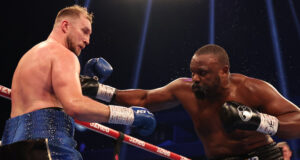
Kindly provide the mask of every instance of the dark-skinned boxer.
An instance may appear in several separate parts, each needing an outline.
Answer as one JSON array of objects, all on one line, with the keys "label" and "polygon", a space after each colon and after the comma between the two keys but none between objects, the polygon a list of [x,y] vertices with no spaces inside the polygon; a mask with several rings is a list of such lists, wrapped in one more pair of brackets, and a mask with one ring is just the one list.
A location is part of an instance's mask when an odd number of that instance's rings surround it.
[{"label": "dark-skinned boxer", "polygon": [[[227,52],[221,47],[213,44],[209,44],[198,49],[193,56],[190,65],[190,70],[192,74],[192,78],[179,78],[160,88],[149,90],[136,89],[120,90],[101,84],[95,81],[92,90],[94,91],[92,96],[108,102],[125,105],[134,105],[145,106],[151,111],[157,111],[171,108],[181,104],[190,116],[193,122],[195,130],[203,144],[206,154],[209,159],[227,159],[229,160],[248,159],[277,160],[282,159],[282,153],[275,143],[271,136],[275,135],[281,138],[286,138],[291,139],[300,137],[300,111],[297,106],[285,98],[270,84],[262,80],[235,73],[230,73],[230,65]],[[104,95],[112,95],[108,97]]]}]

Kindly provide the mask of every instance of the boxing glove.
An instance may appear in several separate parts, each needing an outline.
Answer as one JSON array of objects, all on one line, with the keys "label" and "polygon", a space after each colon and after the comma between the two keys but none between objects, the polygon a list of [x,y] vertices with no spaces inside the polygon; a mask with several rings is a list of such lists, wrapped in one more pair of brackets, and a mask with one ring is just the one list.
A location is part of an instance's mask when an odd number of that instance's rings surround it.
[{"label": "boxing glove", "polygon": [[102,84],[98,82],[98,78],[96,76],[92,77],[87,76],[83,75],[80,75],[80,81],[83,95],[88,96],[88,97],[100,100],[107,102],[111,102],[111,101],[115,95],[116,89],[107,85]]},{"label": "boxing glove", "polygon": [[156,120],[154,116],[148,109],[141,107],[136,107],[136,106],[128,108],[120,106],[113,105],[109,105],[110,111],[110,115],[108,123],[130,125],[136,128],[139,134],[143,136],[147,136],[151,134],[155,129],[156,125]]},{"label": "boxing glove", "polygon": [[262,133],[266,134],[275,135],[278,129],[279,123],[278,119],[276,117],[266,114],[261,113],[254,109],[236,102],[225,102],[222,106],[221,110],[220,111],[220,115],[221,121],[226,132],[231,132],[236,129],[247,130],[255,130]]},{"label": "boxing glove", "polygon": [[100,57],[101,58],[93,58],[87,61],[87,62],[84,67],[83,72],[83,74],[88,76],[93,77],[95,76],[98,77],[98,81],[101,83],[103,83],[112,73],[113,69],[112,67],[104,58]]}]

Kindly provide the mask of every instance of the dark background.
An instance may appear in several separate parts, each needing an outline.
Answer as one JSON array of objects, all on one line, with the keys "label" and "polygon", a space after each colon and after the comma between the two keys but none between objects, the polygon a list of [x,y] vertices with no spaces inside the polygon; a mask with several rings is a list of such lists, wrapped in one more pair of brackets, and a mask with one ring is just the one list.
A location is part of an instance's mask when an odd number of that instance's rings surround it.
[{"label": "dark background", "polygon": [[[120,89],[132,88],[135,72],[137,58],[141,42],[146,10],[149,1],[151,2],[151,9],[139,79],[138,88],[148,89],[160,87],[179,77],[190,77],[189,62],[195,50],[209,42],[209,0],[94,0],[87,1],[81,0],[28,0],[26,1],[3,1],[1,9],[1,37],[0,72],[1,76],[0,85],[10,87],[13,73],[18,61],[25,52],[37,43],[46,39],[51,31],[56,14],[62,8],[76,3],[82,5],[88,4],[88,9],[95,14],[91,44],[84,50],[79,58],[82,66],[92,57],[103,57],[114,67],[114,72],[105,83]],[[231,72],[244,74],[264,80],[272,84],[281,92],[279,73],[276,67],[275,53],[267,9],[266,1],[260,0],[215,0],[215,43],[225,48],[230,56],[231,66]],[[279,45],[287,87],[288,99],[300,106],[300,65],[299,61],[300,29],[292,14],[291,5],[295,10],[296,18],[299,22],[300,6],[300,1],[294,0],[273,0],[273,7],[276,23]],[[155,113],[158,123],[155,133],[148,137],[140,137],[133,132],[132,135],[139,138],[177,153],[195,159],[202,159],[204,153],[201,143],[196,136],[190,119],[182,108],[179,106],[175,109]],[[76,138],[78,142],[78,149],[82,152],[84,159],[112,159],[113,140],[109,138],[91,131],[76,131]],[[125,159],[163,159],[152,154],[137,148],[128,145]],[[2,109],[0,117],[0,132],[2,133],[5,122],[9,117],[10,111],[10,101],[2,98],[0,102]],[[289,141],[294,150],[294,158],[300,159],[296,152],[300,150],[300,144],[298,140]],[[108,125],[110,127],[121,130],[121,126]]]}]

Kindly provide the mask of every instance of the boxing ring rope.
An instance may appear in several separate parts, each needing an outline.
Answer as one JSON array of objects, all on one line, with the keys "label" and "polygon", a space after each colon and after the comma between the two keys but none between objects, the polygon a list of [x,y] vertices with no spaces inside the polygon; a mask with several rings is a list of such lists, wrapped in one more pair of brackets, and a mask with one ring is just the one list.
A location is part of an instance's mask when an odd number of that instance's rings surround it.
[{"label": "boxing ring rope", "polygon": [[[160,156],[173,160],[190,160],[190,159],[172,152],[159,147],[143,141],[139,139],[133,137],[126,134],[124,134],[124,138],[123,142],[127,143],[128,144],[139,148],[153,153]],[[81,121],[75,119],[75,123],[85,127],[91,130],[104,135],[110,137],[114,139],[118,139],[120,137],[121,133],[118,131],[102,125],[98,123],[93,123]],[[0,85],[0,96],[2,97],[10,100],[11,94],[11,89]]]}]

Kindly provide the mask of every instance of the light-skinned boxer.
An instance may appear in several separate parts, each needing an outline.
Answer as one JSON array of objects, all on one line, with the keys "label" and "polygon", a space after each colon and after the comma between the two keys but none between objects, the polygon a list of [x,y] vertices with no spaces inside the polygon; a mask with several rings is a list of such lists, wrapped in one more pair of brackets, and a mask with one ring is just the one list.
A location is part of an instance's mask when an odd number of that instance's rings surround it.
[{"label": "light-skinned boxer", "polygon": [[8,145],[17,142],[32,139],[38,139],[42,138],[47,139],[52,159],[75,160],[83,159],[80,154],[75,148],[77,143],[74,139],[74,122],[73,118],[84,121],[101,123],[105,122],[117,124],[131,125],[141,129],[140,134],[149,135],[155,128],[156,121],[153,115],[147,109],[140,107],[133,107],[129,108],[115,105],[105,105],[83,95],[81,89],[79,76],[80,70],[80,65],[77,57],[81,52],[89,43],[92,30],[92,14],[88,13],[86,9],[77,5],[62,9],[58,13],[52,31],[46,40],[36,45],[24,54],[17,66],[13,76],[11,95],[11,112],[10,119],[6,123],[2,139],[2,145]]}]

